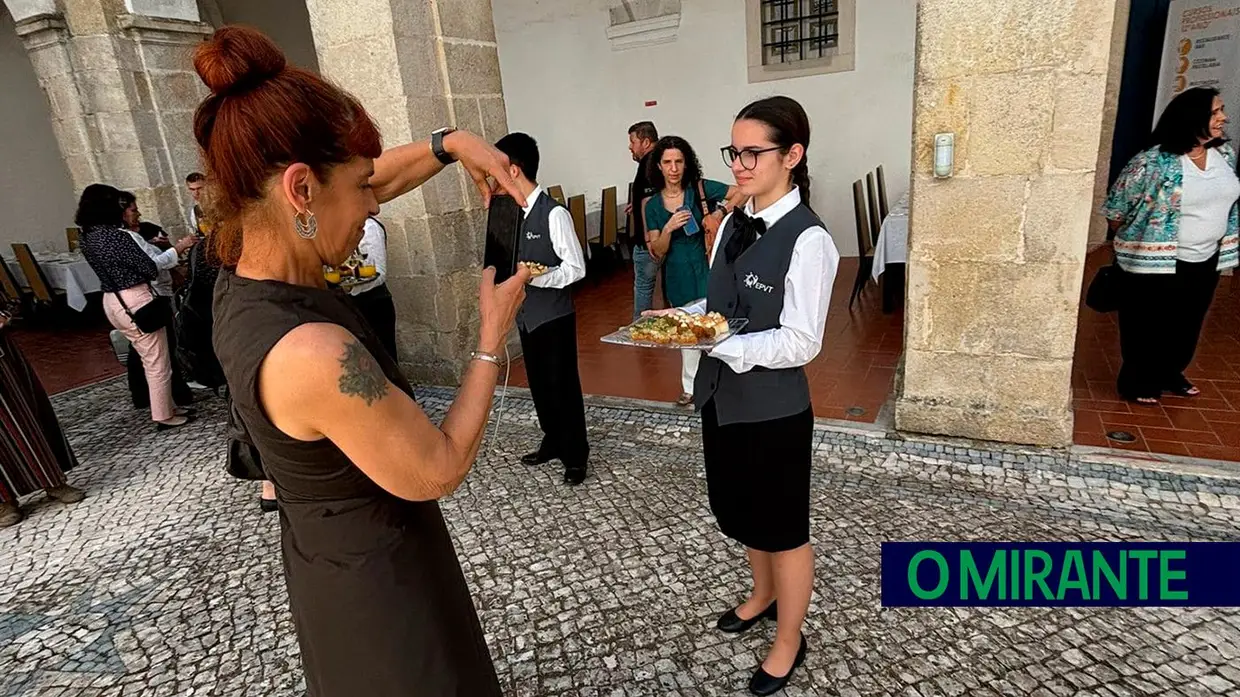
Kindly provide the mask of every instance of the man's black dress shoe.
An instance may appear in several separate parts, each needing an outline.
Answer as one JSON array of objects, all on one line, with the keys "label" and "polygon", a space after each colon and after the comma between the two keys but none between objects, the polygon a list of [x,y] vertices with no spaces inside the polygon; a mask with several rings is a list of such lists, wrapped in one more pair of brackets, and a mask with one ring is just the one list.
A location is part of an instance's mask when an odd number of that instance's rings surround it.
[{"label": "man's black dress shoe", "polygon": [[275,512],[279,510],[279,505],[277,499],[268,499],[260,496],[260,509],[265,513]]},{"label": "man's black dress shoe", "polygon": [[791,668],[784,677],[774,677],[767,673],[760,665],[750,680],[748,687],[751,693],[762,697],[773,694],[783,689],[788,683],[793,673],[805,661],[807,650],[807,643],[803,634],[799,649]]},{"label": "man's black dress shoe", "polygon": [[717,628],[723,632],[735,634],[744,632],[756,624],[762,619],[777,619],[777,601],[773,601],[766,610],[752,618],[744,620],[737,615],[736,608],[731,609],[722,615],[717,622]]},{"label": "man's black dress shoe", "polygon": [[520,458],[523,465],[534,466],[539,465],[550,461],[555,458],[553,457],[545,455],[541,452],[537,451],[525,455]]},{"label": "man's black dress shoe", "polygon": [[580,485],[585,480],[587,472],[586,466],[573,466],[565,468],[564,479],[565,483],[573,486]]}]

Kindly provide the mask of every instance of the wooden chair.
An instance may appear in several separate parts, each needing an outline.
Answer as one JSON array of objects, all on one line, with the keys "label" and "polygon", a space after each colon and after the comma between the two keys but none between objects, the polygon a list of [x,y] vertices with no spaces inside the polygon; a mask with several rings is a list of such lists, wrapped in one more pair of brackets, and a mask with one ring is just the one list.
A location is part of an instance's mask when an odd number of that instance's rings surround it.
[{"label": "wooden chair", "polygon": [[871,173],[866,176],[866,183],[868,194],[868,206],[870,229],[873,245],[877,244],[883,221],[886,217],[880,213],[878,202],[877,192],[874,175]]},{"label": "wooden chair", "polygon": [[47,304],[54,304],[58,296],[63,296],[64,291],[57,291],[52,288],[40,266],[34,256],[28,244],[22,243],[14,243],[12,247],[36,302]]},{"label": "wooden chair", "polygon": [[80,230],[76,227],[66,227],[66,237],[68,245],[68,250],[71,252],[77,252],[79,248],[79,236]]},{"label": "wooden chair", "polygon": [[599,237],[597,242],[592,243],[587,266],[589,275],[593,276],[596,284],[600,282],[603,275],[613,270],[621,261],[618,239],[619,216],[617,208],[617,188],[613,186],[602,190],[599,220]]},{"label": "wooden chair", "polygon": [[567,205],[562,187],[559,185],[552,185],[547,188],[547,192],[549,196],[562,205]]},{"label": "wooden chair", "polygon": [[584,254],[587,248],[586,229],[586,220],[585,195],[577,195],[568,199],[567,206],[571,215],[576,233]]},{"label": "wooden chair", "polygon": [[883,165],[879,165],[876,170],[876,174],[878,190],[878,203],[881,220],[885,220],[890,213],[890,209]]},{"label": "wooden chair", "polygon": [[849,303],[850,309],[861,294],[872,271],[873,265],[874,244],[870,224],[863,181],[859,179],[853,183],[854,215],[855,215],[859,265]]},{"label": "wooden chair", "polygon": [[8,302],[21,304],[25,295],[5,260],[0,259],[0,289]]},{"label": "wooden chair", "polygon": [[610,248],[616,246],[618,233],[617,187],[613,186],[602,190],[602,204],[600,219],[601,223],[600,242],[604,248]]}]

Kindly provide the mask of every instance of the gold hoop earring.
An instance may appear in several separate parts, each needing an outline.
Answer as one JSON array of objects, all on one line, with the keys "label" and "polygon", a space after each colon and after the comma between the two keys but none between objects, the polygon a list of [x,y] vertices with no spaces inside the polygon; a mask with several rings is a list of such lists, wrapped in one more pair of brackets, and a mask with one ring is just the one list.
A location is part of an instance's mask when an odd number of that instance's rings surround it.
[{"label": "gold hoop earring", "polygon": [[[317,219],[313,213],[308,210],[305,213],[295,212],[294,217],[294,223],[297,233],[302,239],[309,240],[314,239],[317,234]],[[301,218],[305,215],[305,221]]]}]

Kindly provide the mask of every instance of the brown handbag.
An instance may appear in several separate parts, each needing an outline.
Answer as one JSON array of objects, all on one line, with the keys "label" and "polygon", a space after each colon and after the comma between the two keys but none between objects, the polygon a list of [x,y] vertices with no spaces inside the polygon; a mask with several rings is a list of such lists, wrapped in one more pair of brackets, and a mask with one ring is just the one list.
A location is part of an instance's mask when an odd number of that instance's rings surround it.
[{"label": "brown handbag", "polygon": [[699,204],[701,207],[703,215],[703,221],[702,226],[704,230],[705,252],[709,263],[716,238],[721,225],[711,225],[708,221],[712,212],[709,207],[709,203],[705,194],[703,180],[699,179],[697,183],[697,189],[699,197]]}]

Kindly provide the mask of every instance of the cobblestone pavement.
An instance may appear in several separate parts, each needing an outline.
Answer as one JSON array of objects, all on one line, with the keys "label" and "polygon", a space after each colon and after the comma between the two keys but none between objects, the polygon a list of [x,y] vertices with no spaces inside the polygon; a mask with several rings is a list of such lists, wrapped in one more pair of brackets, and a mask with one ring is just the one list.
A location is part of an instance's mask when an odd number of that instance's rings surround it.
[{"label": "cobblestone pavement", "polygon": [[[896,539],[1087,540],[1235,540],[1240,538],[1240,484],[1222,478],[1165,474],[1081,461],[1061,453],[971,449],[857,433],[820,430],[813,494],[817,587],[807,626],[810,653],[787,695],[1051,695],[1236,694],[1240,689],[1240,611],[1153,609],[881,609],[878,596],[879,542]],[[187,429],[157,435],[140,414],[126,408],[124,382],[110,382],[61,397],[56,404],[84,463],[71,479],[90,496],[72,508],[35,498],[27,522],[0,532],[0,696],[300,695],[299,661],[280,572],[276,518],[258,512],[256,485],[229,479],[222,470],[220,402],[203,402],[200,421]],[[711,627],[716,615],[740,599],[747,588],[741,550],[717,533],[707,508],[695,420],[690,414],[591,406],[592,471],[585,487],[565,488],[552,467],[529,469],[516,460],[537,441],[529,402],[510,396],[498,438],[489,441],[470,479],[444,506],[507,695],[737,695],[774,632],[769,623],[739,638],[725,637]],[[430,389],[419,396],[429,411],[441,415],[447,393]]]}]

